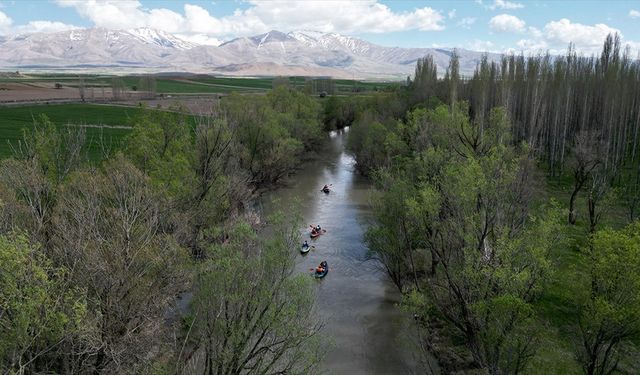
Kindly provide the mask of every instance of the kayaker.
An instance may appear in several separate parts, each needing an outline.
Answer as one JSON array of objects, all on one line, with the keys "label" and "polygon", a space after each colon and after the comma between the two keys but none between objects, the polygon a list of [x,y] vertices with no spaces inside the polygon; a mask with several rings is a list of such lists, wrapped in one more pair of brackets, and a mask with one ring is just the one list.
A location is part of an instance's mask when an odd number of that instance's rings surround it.
[{"label": "kayaker", "polygon": [[325,184],[323,188],[323,190],[328,190],[329,189],[328,185]]},{"label": "kayaker", "polygon": [[307,241],[308,240],[305,240],[302,246],[302,247],[306,248],[310,246],[309,245]]},{"label": "kayaker", "polygon": [[321,226],[319,224],[315,227],[315,230],[318,234],[321,230]]}]

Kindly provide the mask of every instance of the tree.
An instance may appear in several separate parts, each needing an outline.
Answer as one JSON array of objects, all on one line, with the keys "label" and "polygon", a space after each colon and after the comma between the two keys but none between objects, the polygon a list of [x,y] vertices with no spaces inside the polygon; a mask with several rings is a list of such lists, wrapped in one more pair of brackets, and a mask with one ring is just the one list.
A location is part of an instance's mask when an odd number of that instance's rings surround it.
[{"label": "tree", "polygon": [[58,358],[65,358],[69,353],[64,352],[64,344],[77,337],[86,314],[86,302],[83,290],[68,286],[68,270],[53,265],[37,246],[33,245],[22,235],[11,234],[7,236],[0,236],[0,372],[5,373],[42,373],[55,371]]},{"label": "tree", "polygon": [[239,222],[231,233],[227,243],[213,246],[209,249],[211,256],[199,267],[195,282],[195,292],[192,304],[192,313],[187,322],[189,328],[184,347],[179,356],[180,372],[210,374],[263,374],[314,373],[323,346],[318,335],[320,326],[313,319],[314,298],[309,279],[306,275],[292,276],[294,260],[291,250],[297,244],[297,231],[276,226],[276,236],[271,240],[260,240],[247,224]]},{"label": "tree", "polygon": [[300,93],[280,87],[263,98],[250,98],[238,95],[230,95],[223,103],[223,111],[229,127],[237,136],[238,143],[242,146],[239,150],[241,166],[250,173],[250,184],[256,190],[276,183],[295,170],[298,158],[306,147],[315,147],[321,137],[321,132],[322,125],[319,119],[320,106],[311,99]]},{"label": "tree", "polygon": [[125,86],[124,82],[121,78],[117,77],[113,77],[111,81],[112,92],[112,96],[113,100],[120,100],[124,99],[125,90]]},{"label": "tree", "polygon": [[41,243],[44,248],[49,250],[52,233],[51,222],[53,213],[57,198],[57,191],[59,186],[69,174],[80,166],[84,160],[85,142],[86,138],[84,128],[66,127],[60,130],[50,122],[46,116],[42,115],[34,124],[33,130],[24,132],[22,140],[12,147],[15,158],[0,161],[0,185],[4,185],[16,204],[15,209],[10,218],[13,226],[25,230],[35,240]]},{"label": "tree", "polygon": [[133,90],[142,92],[143,97],[150,99],[155,98],[156,94],[157,86],[156,77],[149,75],[145,75],[140,78],[137,86],[133,86]]},{"label": "tree", "polygon": [[438,81],[437,80],[437,67],[431,55],[426,55],[428,56],[418,59],[415,70],[414,79],[412,83],[411,81],[410,87],[413,92],[413,97],[415,102],[421,102],[425,101],[432,96],[436,94]]},{"label": "tree", "polygon": [[31,130],[24,130],[22,139],[16,145],[11,145],[15,159],[33,162],[44,175],[57,185],[71,172],[78,167],[87,159],[84,153],[86,144],[86,131],[84,127],[67,126],[61,127],[56,126],[46,115],[42,114],[35,119]]},{"label": "tree", "polygon": [[599,151],[599,142],[595,134],[586,132],[582,132],[577,135],[575,140],[574,153],[571,165],[573,173],[574,184],[569,203],[569,224],[575,224],[577,216],[575,209],[575,202],[578,194],[582,189],[594,170],[596,169],[601,162]]},{"label": "tree", "polygon": [[634,168],[636,172],[627,179],[623,194],[623,198],[628,208],[629,220],[631,222],[637,219],[637,209],[640,202],[640,163],[637,168]]},{"label": "tree", "polygon": [[589,185],[587,187],[587,206],[589,217],[589,233],[595,232],[596,227],[601,220],[604,214],[611,209],[617,197],[617,189],[611,187],[611,178],[603,168],[597,168],[592,171]]},{"label": "tree", "polygon": [[283,88],[289,89],[290,83],[289,77],[285,76],[279,76],[272,79],[272,89],[274,90],[280,87],[285,87]]},{"label": "tree", "polygon": [[387,173],[381,172],[376,176],[378,183],[384,189],[372,200],[377,223],[367,230],[365,240],[373,258],[377,259],[398,289],[403,292],[407,286],[419,289],[417,270],[414,258],[417,251],[414,244],[417,233],[411,219],[411,212],[407,198],[415,194],[411,185],[404,178],[395,178]]},{"label": "tree", "polygon": [[454,49],[451,56],[449,66],[447,70],[447,77],[446,81],[448,82],[448,98],[450,106],[451,112],[455,114],[455,109],[458,98],[458,87],[460,79],[459,70],[459,57],[457,51]]},{"label": "tree", "polygon": [[584,287],[589,293],[583,297],[578,323],[579,343],[577,350],[577,356],[586,374],[609,374],[615,372],[624,353],[621,349],[632,341],[640,338],[640,276],[640,223],[636,222],[619,231],[608,229],[598,231],[592,237],[589,248],[589,284]]},{"label": "tree", "polygon": [[85,82],[83,77],[79,77],[78,82],[78,88],[79,96],[82,102],[85,102]]},{"label": "tree", "polygon": [[177,245],[174,239],[161,231],[159,220],[160,200],[152,191],[148,178],[122,157],[118,156],[106,164],[103,171],[81,171],[74,173],[61,192],[55,216],[55,249],[53,258],[71,270],[70,276],[74,284],[86,287],[89,319],[95,325],[94,334],[88,344],[82,347],[84,366],[99,372],[122,373],[138,372],[148,366],[158,352],[158,345],[162,343],[165,316],[176,295],[185,289],[184,263],[187,253]]},{"label": "tree", "polygon": [[424,122],[421,112],[414,113],[406,127],[409,135],[424,132],[429,142],[413,142],[414,147],[420,145],[421,150],[412,163],[402,159],[390,164],[384,172],[378,172],[375,176],[395,176],[377,181],[377,187],[383,191],[381,209],[375,209],[377,222],[368,233],[370,248],[384,264],[393,280],[403,290],[417,290],[424,300],[425,311],[420,311],[418,315],[443,320],[463,338],[477,365],[495,374],[521,372],[536,349],[536,341],[532,331],[534,315],[533,305],[551,272],[548,254],[557,232],[559,214],[555,208],[544,209],[536,216],[530,214],[534,166],[527,145],[511,146],[505,110],[492,109],[485,124],[469,122],[463,104],[452,114],[446,106],[429,112]]}]

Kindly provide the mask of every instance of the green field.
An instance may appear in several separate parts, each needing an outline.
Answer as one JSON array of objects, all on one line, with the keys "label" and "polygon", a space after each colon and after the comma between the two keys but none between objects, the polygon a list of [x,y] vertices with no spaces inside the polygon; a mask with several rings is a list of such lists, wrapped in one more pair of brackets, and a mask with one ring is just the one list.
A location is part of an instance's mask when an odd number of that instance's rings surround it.
[{"label": "green field", "polygon": [[[218,77],[206,75],[178,75],[176,76],[156,76],[157,93],[162,94],[213,94],[237,92],[264,92],[272,89],[274,77],[249,78],[235,77]],[[69,87],[77,87],[79,76],[68,74],[48,74],[46,75],[32,75],[21,77],[0,77],[0,83],[15,83],[46,82],[51,83],[56,82]],[[373,91],[381,90],[390,85],[397,85],[399,82],[375,82],[351,80],[334,80],[335,90],[337,94],[347,94],[353,92]],[[100,75],[83,76],[86,87],[110,87],[114,76]],[[126,91],[139,86],[141,76],[122,76]],[[290,86],[304,88],[308,77],[289,77]]]},{"label": "green field", "polygon": [[140,114],[143,110],[141,108],[118,106],[83,104],[65,104],[61,105],[37,105],[17,107],[0,107],[0,158],[5,158],[11,156],[11,144],[15,145],[23,136],[23,131],[32,127],[35,119],[41,114],[45,114],[57,126],[70,126],[88,125],[86,129],[87,139],[89,143],[89,152],[91,156],[96,156],[99,151],[98,146],[98,141],[101,135],[106,142],[112,145],[118,145],[124,137],[130,130],[122,127],[131,126],[133,118]]}]

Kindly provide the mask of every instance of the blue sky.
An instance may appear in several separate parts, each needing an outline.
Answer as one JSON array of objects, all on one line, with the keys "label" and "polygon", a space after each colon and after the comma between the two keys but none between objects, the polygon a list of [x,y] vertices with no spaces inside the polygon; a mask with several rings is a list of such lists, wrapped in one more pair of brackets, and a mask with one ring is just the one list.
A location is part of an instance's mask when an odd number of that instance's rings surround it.
[{"label": "blue sky", "polygon": [[553,53],[564,51],[569,42],[573,42],[579,51],[587,54],[596,52],[608,32],[619,32],[634,54],[640,52],[640,1],[590,1],[532,0],[406,1],[361,0],[353,2],[328,0],[318,1],[295,1],[283,0],[261,1],[208,1],[190,0],[185,1],[135,0],[42,0],[38,1],[18,0],[0,0],[0,34],[10,35],[19,33],[60,31],[80,27],[132,28],[137,27],[151,27],[175,34],[185,39],[206,44],[216,44],[235,37],[259,34],[274,29],[285,31],[308,29],[356,36],[381,45],[409,47],[460,47],[474,50],[535,52],[549,50]]}]

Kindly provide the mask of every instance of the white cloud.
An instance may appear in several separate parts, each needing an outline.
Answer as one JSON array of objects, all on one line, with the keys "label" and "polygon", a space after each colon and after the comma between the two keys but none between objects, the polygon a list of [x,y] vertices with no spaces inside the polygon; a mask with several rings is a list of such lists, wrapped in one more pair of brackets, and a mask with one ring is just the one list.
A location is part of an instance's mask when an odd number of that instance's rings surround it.
[{"label": "white cloud", "polygon": [[489,25],[492,30],[498,32],[523,32],[525,29],[525,22],[517,17],[512,15],[505,14],[501,14],[494,17],[489,21]]},{"label": "white cloud", "polygon": [[630,57],[638,59],[640,59],[640,42],[632,41],[627,41],[623,42],[624,45],[629,47],[631,56]]},{"label": "white cloud", "polygon": [[159,9],[145,10],[139,0],[56,0],[57,4],[63,7],[73,7],[80,16],[91,20],[95,26],[113,29],[124,29],[151,26],[161,29],[168,32],[177,32],[180,28],[181,24],[184,20],[180,14],[166,9]]},{"label": "white cloud", "polygon": [[585,25],[578,23],[573,23],[568,19],[564,18],[557,21],[552,21],[546,24],[544,28],[544,37],[549,41],[557,43],[562,43],[566,45],[571,42],[578,47],[588,48],[593,47],[600,47],[608,34],[613,33],[621,34],[619,30],[608,26],[604,24],[597,24],[593,26]]},{"label": "white cloud", "polygon": [[453,9],[446,14],[448,14],[448,18],[451,19],[455,18],[456,14],[456,9]]},{"label": "white cloud", "polygon": [[0,12],[0,34],[2,34],[7,33],[13,22],[11,18],[1,11]]},{"label": "white cloud", "polygon": [[264,1],[251,0],[252,7],[237,14],[238,18],[256,19],[267,25],[284,30],[307,28],[311,27],[318,30],[351,33],[369,32],[378,33],[416,29],[424,31],[445,29],[441,23],[444,19],[443,15],[429,7],[418,8],[410,12],[393,12],[389,7],[374,0],[351,2],[301,1],[290,0]]},{"label": "white cloud", "polygon": [[494,44],[490,41],[485,41],[476,39],[472,42],[468,44],[468,49],[475,51],[486,52],[492,52],[493,50]]},{"label": "white cloud", "polygon": [[16,26],[16,27],[12,29],[12,33],[20,34],[33,33],[41,33],[39,32],[48,33],[57,32],[69,30],[78,29],[79,27],[72,25],[59,22],[47,21],[39,20],[37,21],[30,21],[28,24]]},{"label": "white cloud", "polygon": [[463,18],[455,24],[458,26],[466,29],[470,29],[472,24],[473,24],[476,22],[477,18],[473,17],[467,17]]},{"label": "white cloud", "polygon": [[487,7],[492,10],[501,9],[505,9],[510,10],[524,8],[524,5],[520,3],[517,3],[504,0],[494,0],[494,3],[490,6]]},{"label": "white cloud", "polygon": [[60,22],[56,22],[40,20],[32,21],[26,24],[20,25],[13,25],[13,20],[8,16],[4,12],[0,11],[0,35],[9,34],[37,33],[40,32],[55,32],[73,29],[78,27]]},{"label": "white cloud", "polygon": [[544,35],[542,33],[539,29],[529,26],[531,27],[528,27],[529,34],[534,38],[540,38]]},{"label": "white cloud", "polygon": [[369,33],[380,33],[410,30],[432,31],[443,30],[444,15],[429,7],[417,8],[412,11],[396,12],[375,0],[351,2],[328,2],[320,0],[305,1],[285,0],[263,1],[249,0],[249,8],[235,11],[232,15],[217,18],[199,5],[185,4],[183,13],[161,8],[147,9],[137,0],[55,0],[60,6],[73,8],[83,17],[92,21],[95,26],[116,29],[124,29],[138,27],[151,27],[193,38],[206,38],[210,40],[240,36],[253,35],[275,29],[283,31],[306,29],[328,32],[336,32],[348,34]]},{"label": "white cloud", "polygon": [[528,53],[540,53],[545,52],[548,48],[548,44],[544,40],[538,39],[520,39],[516,44],[519,50],[525,51]]},{"label": "white cloud", "polygon": [[619,30],[604,24],[586,25],[572,22],[568,19],[560,19],[560,20],[548,22],[541,31],[533,26],[527,28],[528,37],[520,40],[516,44],[517,48],[516,52],[537,53],[549,51],[552,54],[565,54],[569,43],[573,43],[576,51],[580,54],[586,55],[599,54],[601,51],[603,43],[608,34],[618,33],[621,38],[623,48],[628,46],[633,57],[637,56],[640,51],[640,43],[629,40],[625,40]]},{"label": "white cloud", "polygon": [[631,9],[629,13],[629,17],[634,18],[640,18],[640,11]]}]

